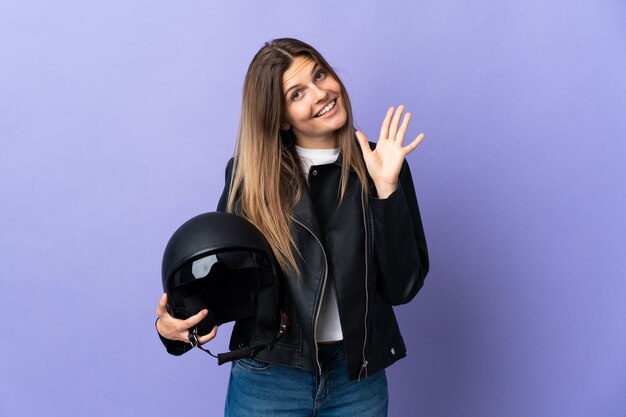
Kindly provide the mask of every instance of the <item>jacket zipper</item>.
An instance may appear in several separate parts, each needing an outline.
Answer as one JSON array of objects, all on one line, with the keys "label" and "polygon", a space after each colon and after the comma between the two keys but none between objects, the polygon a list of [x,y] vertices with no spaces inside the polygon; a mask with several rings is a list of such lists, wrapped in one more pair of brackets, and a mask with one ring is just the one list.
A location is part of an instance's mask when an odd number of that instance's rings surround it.
[{"label": "jacket zipper", "polygon": [[364,280],[365,288],[365,311],[363,325],[364,323],[364,338],[362,350],[362,365],[359,374],[358,378],[359,382],[364,371],[365,373],[365,378],[367,378],[367,369],[368,363],[365,352],[368,335],[367,328],[367,320],[369,303],[368,284],[368,251],[369,247],[368,236],[367,221],[364,198],[364,194],[362,192],[361,198],[363,217],[365,236],[365,282]]},{"label": "jacket zipper", "polygon": [[321,374],[321,365],[319,361],[319,352],[317,342],[316,331],[318,318],[320,313],[320,303],[322,299],[325,289],[326,281],[327,283],[328,264],[325,250],[321,242],[312,230],[299,221],[294,217],[293,220],[309,232],[313,236],[320,246],[322,250],[324,257],[325,267],[324,272],[324,276],[320,298],[318,303],[316,307],[316,313],[314,323],[313,333],[315,349],[315,357],[318,370],[318,375]]}]

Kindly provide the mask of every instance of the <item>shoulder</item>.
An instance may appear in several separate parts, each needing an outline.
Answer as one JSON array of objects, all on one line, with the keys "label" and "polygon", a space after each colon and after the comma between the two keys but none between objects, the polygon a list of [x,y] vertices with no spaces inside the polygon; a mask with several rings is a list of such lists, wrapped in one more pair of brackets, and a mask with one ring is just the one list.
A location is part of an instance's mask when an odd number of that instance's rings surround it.
[{"label": "shoulder", "polygon": [[235,161],[234,157],[231,157],[228,161],[225,168],[225,180],[227,184],[230,183],[233,174]]},{"label": "shoulder", "polygon": [[226,173],[232,172],[234,165],[234,157],[231,157],[228,161],[226,167]]},{"label": "shoulder", "polygon": [[234,164],[234,159],[235,158],[231,157],[228,162],[225,169],[225,182],[224,187],[217,206],[217,211],[226,211],[227,207],[230,190],[231,185],[232,181],[232,177]]}]

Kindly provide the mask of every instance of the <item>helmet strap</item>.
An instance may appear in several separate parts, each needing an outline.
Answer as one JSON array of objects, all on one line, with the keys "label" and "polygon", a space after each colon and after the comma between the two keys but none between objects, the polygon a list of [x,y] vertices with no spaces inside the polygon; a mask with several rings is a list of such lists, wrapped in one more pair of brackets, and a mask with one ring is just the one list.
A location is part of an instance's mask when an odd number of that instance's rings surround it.
[{"label": "helmet strap", "polygon": [[210,350],[199,345],[197,338],[197,326],[190,330],[188,336],[189,340],[193,347],[196,347],[214,357],[218,359],[218,366],[228,362],[239,359],[246,358],[254,359],[261,351],[266,350],[268,351],[272,349],[274,345],[284,334],[288,332],[289,326],[289,320],[287,314],[281,311],[281,320],[279,330],[277,333],[269,343],[260,344],[253,347],[246,346],[242,348],[229,352],[221,353],[215,356]]}]

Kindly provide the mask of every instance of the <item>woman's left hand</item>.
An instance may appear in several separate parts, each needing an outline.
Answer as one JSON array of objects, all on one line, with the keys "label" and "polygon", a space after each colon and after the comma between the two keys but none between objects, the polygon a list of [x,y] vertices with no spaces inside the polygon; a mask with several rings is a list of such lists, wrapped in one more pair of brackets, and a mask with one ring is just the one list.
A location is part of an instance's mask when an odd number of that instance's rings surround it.
[{"label": "woman's left hand", "polygon": [[405,106],[399,105],[394,115],[394,107],[389,108],[381,127],[379,139],[375,149],[371,150],[366,136],[360,131],[356,132],[363,154],[365,163],[369,174],[374,182],[379,198],[386,198],[397,189],[398,176],[405,157],[418,146],[424,137],[422,132],[412,142],[403,147],[403,143],[411,116],[410,112],[406,113],[401,123],[402,114]]}]

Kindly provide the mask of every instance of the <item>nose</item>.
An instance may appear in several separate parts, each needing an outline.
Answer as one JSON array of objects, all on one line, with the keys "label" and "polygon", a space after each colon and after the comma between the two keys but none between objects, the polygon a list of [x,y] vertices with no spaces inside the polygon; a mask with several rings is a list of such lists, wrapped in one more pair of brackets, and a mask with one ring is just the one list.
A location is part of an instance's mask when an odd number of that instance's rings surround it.
[{"label": "nose", "polygon": [[311,91],[313,99],[316,104],[322,103],[326,100],[327,96],[327,95],[326,91],[322,89],[317,85],[313,84],[311,88]]}]

